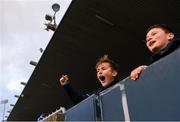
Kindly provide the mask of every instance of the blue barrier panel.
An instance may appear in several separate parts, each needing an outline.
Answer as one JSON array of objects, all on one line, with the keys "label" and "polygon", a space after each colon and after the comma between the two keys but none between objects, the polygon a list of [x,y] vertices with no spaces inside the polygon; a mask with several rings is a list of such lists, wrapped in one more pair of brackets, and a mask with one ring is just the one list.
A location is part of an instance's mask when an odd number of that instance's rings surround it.
[{"label": "blue barrier panel", "polygon": [[100,94],[101,104],[101,108],[102,120],[105,121],[123,121],[124,119],[124,115],[122,106],[121,101],[122,103],[121,94],[120,87],[118,84],[114,86],[113,87],[108,89],[104,91]]},{"label": "blue barrier panel", "polygon": [[133,81],[129,79],[125,80],[125,86],[128,103],[129,111],[131,120],[138,121],[142,120],[153,121],[171,121],[180,120],[180,49],[178,49],[178,50],[165,57],[149,66],[140,76],[140,77],[137,81]]},{"label": "blue barrier panel", "polygon": [[95,97],[95,95],[93,95],[89,97],[73,107],[67,111],[65,113],[65,121],[96,121],[96,113],[94,101]]},{"label": "blue barrier panel", "polygon": [[[180,94],[179,96],[180,90],[180,49],[171,54],[149,66],[146,70],[143,71],[138,80],[133,81],[128,78],[125,79],[118,84],[100,93],[98,98],[98,95],[93,95],[83,101],[67,111],[65,114],[65,121],[96,121],[97,119],[105,121],[120,121],[129,120],[129,114],[130,116],[130,120],[135,121],[173,121],[180,120]],[[96,108],[100,105],[100,110]],[[125,89],[123,88],[125,84]],[[128,104],[126,107],[126,102]],[[124,107],[124,112],[123,110]]]}]

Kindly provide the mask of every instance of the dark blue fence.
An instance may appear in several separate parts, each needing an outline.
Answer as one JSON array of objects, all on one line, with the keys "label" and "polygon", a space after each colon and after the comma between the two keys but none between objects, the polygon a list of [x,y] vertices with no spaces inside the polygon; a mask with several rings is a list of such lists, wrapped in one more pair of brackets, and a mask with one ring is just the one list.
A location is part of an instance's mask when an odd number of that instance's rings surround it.
[{"label": "dark blue fence", "polygon": [[180,49],[166,57],[158,61],[151,65],[143,72],[138,80],[134,82],[129,79],[127,79],[125,83],[126,89],[126,93],[128,101],[129,111],[131,120],[146,120],[151,121],[155,120],[157,121],[161,120],[162,121],[166,120],[167,121],[171,121],[180,120]]},{"label": "dark blue fence", "polygon": [[180,49],[171,54],[149,66],[145,71],[141,74],[139,79],[135,81],[130,80],[130,78],[125,79],[118,84],[104,91],[98,95],[93,95],[72,108],[65,113],[65,117],[68,122],[73,120],[80,121],[82,120],[91,121],[101,120],[106,121],[123,121],[129,119],[133,121],[171,121],[180,120]]}]

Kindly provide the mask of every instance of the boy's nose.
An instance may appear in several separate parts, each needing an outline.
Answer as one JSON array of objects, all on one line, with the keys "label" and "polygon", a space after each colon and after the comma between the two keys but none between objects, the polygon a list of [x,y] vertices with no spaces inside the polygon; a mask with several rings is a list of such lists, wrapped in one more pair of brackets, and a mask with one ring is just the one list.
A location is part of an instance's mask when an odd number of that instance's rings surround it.
[{"label": "boy's nose", "polygon": [[102,71],[99,71],[98,74],[102,74]]},{"label": "boy's nose", "polygon": [[146,41],[147,42],[149,42],[152,38],[153,37],[148,37]]}]

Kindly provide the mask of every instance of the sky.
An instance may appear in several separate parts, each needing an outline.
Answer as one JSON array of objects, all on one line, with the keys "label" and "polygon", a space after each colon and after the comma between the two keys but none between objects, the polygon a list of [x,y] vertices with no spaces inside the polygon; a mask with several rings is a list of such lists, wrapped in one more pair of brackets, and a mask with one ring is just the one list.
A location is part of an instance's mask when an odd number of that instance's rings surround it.
[{"label": "sky", "polygon": [[[60,10],[56,14],[56,20],[57,24],[61,24],[60,22],[63,16],[71,2],[71,0],[0,0],[0,57],[0,101],[8,99],[8,103],[5,106],[5,116],[8,116],[10,114],[6,111],[10,111],[14,108],[9,104],[14,104],[17,102],[17,98],[14,97],[15,94],[19,96],[24,88],[25,87],[19,83],[22,82],[28,82],[29,79],[35,67],[28,63],[32,60],[38,62],[42,55],[40,48],[45,49],[49,42],[54,32],[50,30],[48,31],[44,30],[45,26],[43,23],[45,22],[45,15],[48,14],[53,15],[54,11],[52,9],[52,5],[57,2],[60,6]],[[3,118],[4,104],[0,104],[0,122]]]}]

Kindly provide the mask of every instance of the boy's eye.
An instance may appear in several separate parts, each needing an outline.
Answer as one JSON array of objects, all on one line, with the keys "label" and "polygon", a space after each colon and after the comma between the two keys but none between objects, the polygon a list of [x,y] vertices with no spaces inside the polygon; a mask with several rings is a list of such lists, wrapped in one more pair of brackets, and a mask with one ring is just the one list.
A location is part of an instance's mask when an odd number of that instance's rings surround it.
[{"label": "boy's eye", "polygon": [[150,35],[154,36],[156,33],[157,32],[154,32]]},{"label": "boy's eye", "polygon": [[107,69],[103,67],[102,70],[103,70]]}]

